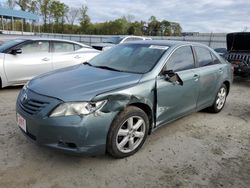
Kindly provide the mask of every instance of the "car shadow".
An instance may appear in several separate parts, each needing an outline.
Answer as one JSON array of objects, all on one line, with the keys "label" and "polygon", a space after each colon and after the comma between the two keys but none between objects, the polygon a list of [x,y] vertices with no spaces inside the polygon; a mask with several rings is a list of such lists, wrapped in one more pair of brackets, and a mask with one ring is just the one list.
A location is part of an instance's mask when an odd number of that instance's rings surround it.
[{"label": "car shadow", "polygon": [[241,77],[235,76],[234,79],[233,83],[238,85],[243,86],[250,87],[250,76],[248,77]]},{"label": "car shadow", "polygon": [[7,86],[9,87],[2,88],[1,87],[0,92],[3,91],[11,91],[20,90],[24,87],[22,86]]}]

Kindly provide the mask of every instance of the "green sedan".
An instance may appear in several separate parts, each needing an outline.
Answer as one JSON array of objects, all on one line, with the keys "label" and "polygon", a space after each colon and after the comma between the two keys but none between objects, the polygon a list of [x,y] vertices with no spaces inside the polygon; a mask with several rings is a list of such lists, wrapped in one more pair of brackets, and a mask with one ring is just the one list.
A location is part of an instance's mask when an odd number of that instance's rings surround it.
[{"label": "green sedan", "polygon": [[24,135],[35,143],[70,153],[93,155],[108,153],[114,157],[121,158],[133,155],[141,148],[149,134],[161,126],[196,111],[207,109],[211,112],[220,112],[223,108],[232,83],[232,68],[230,64],[207,46],[195,43],[171,41],[139,41],[118,45],[98,55],[88,62],[59,70],[39,76],[32,80],[21,90],[17,100],[16,108],[17,116],[17,123]]}]

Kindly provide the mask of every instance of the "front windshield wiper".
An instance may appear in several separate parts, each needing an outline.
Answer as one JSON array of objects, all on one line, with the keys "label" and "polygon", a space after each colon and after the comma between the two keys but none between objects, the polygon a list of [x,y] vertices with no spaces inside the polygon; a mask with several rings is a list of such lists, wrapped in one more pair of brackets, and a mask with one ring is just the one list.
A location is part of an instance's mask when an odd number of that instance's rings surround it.
[{"label": "front windshield wiper", "polygon": [[88,62],[84,62],[83,64],[85,65],[94,66]]},{"label": "front windshield wiper", "polygon": [[104,69],[115,71],[120,72],[125,72],[114,68],[113,68],[106,66],[95,66],[93,67]]}]

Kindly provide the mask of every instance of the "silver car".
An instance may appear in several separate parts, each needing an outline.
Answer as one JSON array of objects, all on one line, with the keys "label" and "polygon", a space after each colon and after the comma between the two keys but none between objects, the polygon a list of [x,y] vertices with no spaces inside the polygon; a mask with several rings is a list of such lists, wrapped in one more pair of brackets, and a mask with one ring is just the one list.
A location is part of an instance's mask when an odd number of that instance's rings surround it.
[{"label": "silver car", "polygon": [[134,41],[151,40],[153,39],[148,37],[134,36],[113,36],[115,37],[111,37],[104,39],[105,40],[101,43],[96,43],[92,45],[92,47],[98,50],[100,50],[104,51],[111,48],[112,47],[113,47],[118,44],[126,43]]},{"label": "silver car", "polygon": [[100,51],[96,50],[89,46],[76,42],[66,40],[50,39],[14,39],[16,40],[11,40],[4,43],[0,46],[0,88],[3,87],[16,85],[20,85],[24,84],[31,79],[36,76],[56,69],[62,68],[73,65],[79,64],[89,60],[100,53]]}]

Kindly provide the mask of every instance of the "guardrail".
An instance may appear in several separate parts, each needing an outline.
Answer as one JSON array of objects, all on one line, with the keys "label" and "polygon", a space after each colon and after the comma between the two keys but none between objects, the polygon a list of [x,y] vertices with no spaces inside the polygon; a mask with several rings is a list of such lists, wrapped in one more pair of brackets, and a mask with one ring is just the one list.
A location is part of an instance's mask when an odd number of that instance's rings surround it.
[{"label": "guardrail", "polygon": [[[191,36],[148,36],[146,37],[150,37],[154,40],[173,40],[184,41],[197,42],[202,43],[213,48],[226,48],[226,33],[201,33]],[[34,36],[38,37],[49,38],[58,38],[62,39],[71,40],[91,45],[95,43],[99,43],[103,42],[106,38],[114,36],[115,35],[83,35],[63,34],[42,33],[7,33],[10,35],[0,35],[0,39],[4,37],[10,38],[14,38],[19,37],[23,35],[27,38],[27,36],[34,37]]]},{"label": "guardrail", "polygon": [[[154,40],[173,40],[184,41],[197,42],[202,43],[213,48],[226,48],[226,34],[224,33],[206,33],[202,34],[197,34],[193,36],[147,36],[150,37]],[[61,34],[41,33],[40,34],[36,34],[36,36],[44,37],[49,38],[57,38],[71,40],[77,41],[83,43],[90,45],[97,43],[104,42],[102,41],[106,38],[114,36],[112,35],[77,35]]]}]

